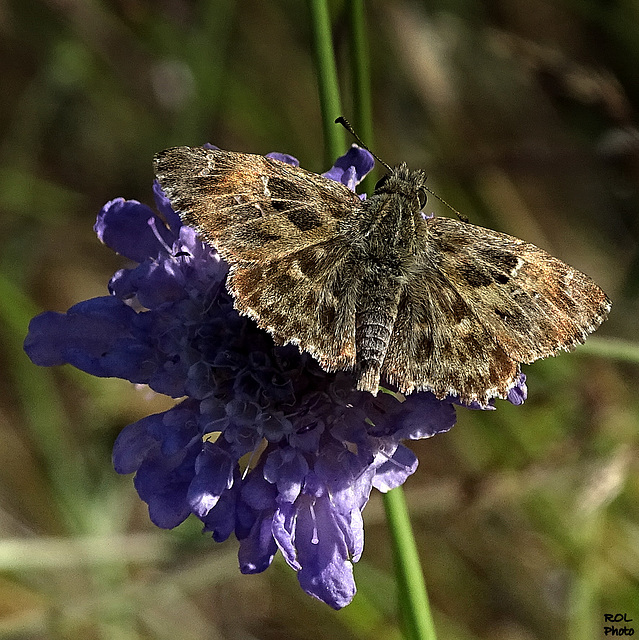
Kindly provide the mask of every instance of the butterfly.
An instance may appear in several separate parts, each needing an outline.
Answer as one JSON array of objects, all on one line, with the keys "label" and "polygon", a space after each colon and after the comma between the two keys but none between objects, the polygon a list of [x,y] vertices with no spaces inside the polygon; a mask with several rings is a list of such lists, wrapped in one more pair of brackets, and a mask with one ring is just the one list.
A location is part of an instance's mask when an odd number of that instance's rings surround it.
[{"label": "butterfly", "polygon": [[504,398],[519,380],[520,365],[576,347],[607,318],[612,302],[591,278],[539,248],[514,237],[447,217],[426,217],[421,213],[426,201],[426,174],[400,163],[378,182],[373,195],[363,200],[341,183],[281,161],[257,155],[201,148],[177,147],[164,150],[155,157],[155,174],[176,213],[231,265],[227,285],[238,311],[252,318],[281,344],[292,343],[313,356],[326,371],[354,370],[357,389],[376,395],[382,380],[406,394],[427,389],[441,399],[455,395],[461,403],[486,406],[491,398]]}]

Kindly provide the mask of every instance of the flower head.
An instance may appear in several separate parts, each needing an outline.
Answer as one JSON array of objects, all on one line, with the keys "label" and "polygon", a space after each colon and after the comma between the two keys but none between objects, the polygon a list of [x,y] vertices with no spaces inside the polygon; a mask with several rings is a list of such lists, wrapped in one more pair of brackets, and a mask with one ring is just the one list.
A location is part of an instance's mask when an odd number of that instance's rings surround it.
[{"label": "flower head", "polygon": [[[110,295],[81,302],[64,313],[45,312],[32,320],[24,348],[34,363],[46,366],[68,363],[96,376],[124,378],[180,400],[173,408],[128,425],[114,443],[113,464],[118,473],[135,473],[135,486],[156,526],[172,528],[194,513],[216,541],[223,541],[233,532],[239,541],[240,570],[247,574],[267,569],[278,549],[297,574],[303,590],[337,609],[349,603],[355,592],[352,567],[363,551],[362,511],[374,486],[382,492],[401,485],[417,466],[417,458],[400,441],[428,437],[450,429],[455,421],[454,402],[437,400],[431,393],[417,393],[404,398],[390,392],[377,395],[354,391],[349,373],[328,373],[294,346],[276,346],[270,336],[236,311],[224,285],[228,268],[215,249],[199,241],[192,229],[183,225],[156,183],[154,190],[158,214],[140,202],[115,199],[103,206],[94,228],[101,241],[138,265],[118,271],[109,282]],[[369,152],[354,146],[326,175],[353,188],[373,166]],[[524,381],[510,401],[517,404],[525,395]],[[291,156],[271,154],[284,162],[297,163]]]}]

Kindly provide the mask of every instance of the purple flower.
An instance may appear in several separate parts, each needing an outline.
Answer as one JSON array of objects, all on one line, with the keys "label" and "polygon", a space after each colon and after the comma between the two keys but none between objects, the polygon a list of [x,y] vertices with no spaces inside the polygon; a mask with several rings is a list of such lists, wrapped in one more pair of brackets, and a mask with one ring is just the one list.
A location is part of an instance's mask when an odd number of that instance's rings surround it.
[{"label": "purple flower", "polygon": [[[362,511],[373,487],[385,492],[402,484],[417,467],[417,458],[400,441],[428,437],[450,429],[455,421],[454,402],[437,400],[431,393],[416,393],[405,398],[393,393],[370,394],[354,391],[349,373],[327,373],[307,354],[301,354],[295,346],[276,347],[268,334],[236,312],[225,288],[227,266],[214,249],[198,240],[191,228],[183,226],[156,183],[154,190],[158,214],[140,202],[116,199],[103,206],[94,228],[101,241],[138,265],[115,273],[109,284],[110,295],[78,303],[65,313],[46,312],[32,319],[24,348],[34,363],[45,366],[68,363],[96,376],[125,378],[182,401],[166,412],[149,416],[125,427],[114,444],[113,463],[117,473],[135,473],[135,486],[155,525],[171,529],[193,513],[217,542],[234,533],[239,542],[239,566],[243,573],[261,572],[269,566],[278,548],[297,575],[304,591],[338,609],[349,603],[355,592],[352,565],[363,553]],[[326,175],[353,188],[374,165],[369,152],[354,146]],[[509,399],[517,405],[526,396],[523,382]],[[292,157],[274,153],[277,159],[296,164]]]}]

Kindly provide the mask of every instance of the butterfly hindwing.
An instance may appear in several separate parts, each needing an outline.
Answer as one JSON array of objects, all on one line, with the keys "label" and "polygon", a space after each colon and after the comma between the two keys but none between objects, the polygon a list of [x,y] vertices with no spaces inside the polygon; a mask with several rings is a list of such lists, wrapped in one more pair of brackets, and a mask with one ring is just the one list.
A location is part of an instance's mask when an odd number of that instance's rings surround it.
[{"label": "butterfly hindwing", "polygon": [[485,405],[491,397],[504,397],[518,379],[519,364],[505,352],[489,329],[478,320],[473,308],[442,274],[425,263],[422,269],[416,272],[407,285],[401,296],[396,320],[382,369],[382,377],[405,393],[417,390],[431,390],[440,398],[450,395],[458,396],[461,401],[468,403],[475,401]]},{"label": "butterfly hindwing", "polygon": [[326,370],[350,369],[355,363],[355,320],[358,278],[356,272],[359,266],[351,263],[349,249],[340,237],[309,247],[278,260],[261,263],[237,263],[231,269],[228,284],[229,290],[235,299],[237,309],[255,319],[258,325],[266,329],[281,343],[292,342],[315,357]]}]

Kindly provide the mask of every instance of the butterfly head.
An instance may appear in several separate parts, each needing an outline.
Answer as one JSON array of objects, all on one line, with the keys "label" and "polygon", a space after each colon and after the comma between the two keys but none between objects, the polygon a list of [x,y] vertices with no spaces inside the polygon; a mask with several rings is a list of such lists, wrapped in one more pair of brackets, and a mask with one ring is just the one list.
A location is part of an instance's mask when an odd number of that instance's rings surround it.
[{"label": "butterfly head", "polygon": [[405,162],[391,169],[389,173],[382,177],[376,184],[374,195],[380,195],[384,194],[397,196],[410,203],[410,208],[414,211],[420,211],[425,206],[427,199],[426,174],[420,170],[410,170]]}]

